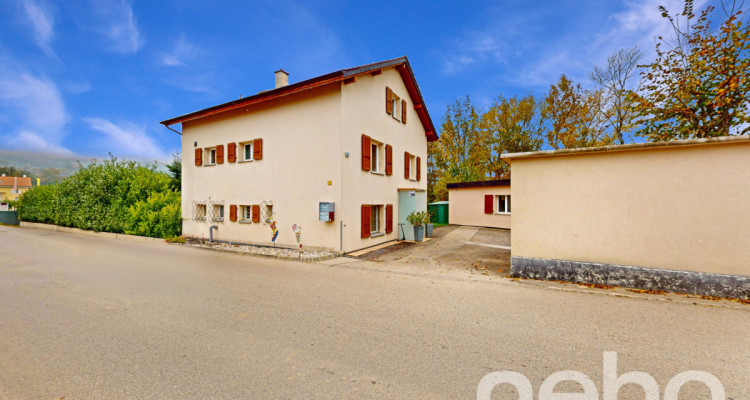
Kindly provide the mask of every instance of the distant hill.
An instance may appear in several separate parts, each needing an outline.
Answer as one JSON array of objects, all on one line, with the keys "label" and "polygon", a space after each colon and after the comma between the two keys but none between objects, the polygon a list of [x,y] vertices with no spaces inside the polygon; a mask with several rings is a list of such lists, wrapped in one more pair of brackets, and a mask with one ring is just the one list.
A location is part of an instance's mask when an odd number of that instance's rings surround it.
[{"label": "distant hill", "polygon": [[[80,165],[88,165],[94,159],[105,159],[108,157],[97,157],[77,155],[65,155],[50,153],[43,153],[23,151],[14,151],[0,150],[0,170],[4,172],[15,169],[24,171],[29,174],[34,178],[40,177],[42,185],[55,182],[72,175],[78,170]],[[160,164],[158,169],[166,171],[164,165]]]}]

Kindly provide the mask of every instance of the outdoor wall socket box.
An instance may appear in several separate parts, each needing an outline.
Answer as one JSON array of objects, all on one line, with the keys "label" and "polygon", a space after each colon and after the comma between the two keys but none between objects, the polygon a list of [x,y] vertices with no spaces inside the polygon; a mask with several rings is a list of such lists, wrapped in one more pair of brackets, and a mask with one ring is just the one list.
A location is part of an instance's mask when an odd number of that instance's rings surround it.
[{"label": "outdoor wall socket box", "polygon": [[334,221],[335,203],[331,202],[319,202],[319,221],[330,222]]}]

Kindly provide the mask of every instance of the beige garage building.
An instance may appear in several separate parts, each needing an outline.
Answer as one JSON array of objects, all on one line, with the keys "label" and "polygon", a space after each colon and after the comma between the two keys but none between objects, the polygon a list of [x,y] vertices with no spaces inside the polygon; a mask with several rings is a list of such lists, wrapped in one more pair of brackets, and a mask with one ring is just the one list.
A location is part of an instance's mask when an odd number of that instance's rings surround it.
[{"label": "beige garage building", "polygon": [[750,136],[735,136],[719,138],[508,154],[502,156],[512,164],[513,207],[512,252],[512,272],[515,276],[596,283],[630,287],[640,287],[750,299]]},{"label": "beige garage building", "polygon": [[449,203],[449,224],[510,229],[511,225],[511,208],[510,179],[498,180],[452,183],[447,184]]}]

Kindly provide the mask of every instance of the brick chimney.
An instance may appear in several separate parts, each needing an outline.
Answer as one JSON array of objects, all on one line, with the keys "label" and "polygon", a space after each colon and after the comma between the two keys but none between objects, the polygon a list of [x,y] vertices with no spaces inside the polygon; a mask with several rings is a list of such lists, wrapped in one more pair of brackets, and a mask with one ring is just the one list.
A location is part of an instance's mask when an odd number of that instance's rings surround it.
[{"label": "brick chimney", "polygon": [[282,69],[278,69],[280,70],[275,71],[275,88],[278,88],[283,87],[288,85],[288,79],[289,73],[288,73]]}]

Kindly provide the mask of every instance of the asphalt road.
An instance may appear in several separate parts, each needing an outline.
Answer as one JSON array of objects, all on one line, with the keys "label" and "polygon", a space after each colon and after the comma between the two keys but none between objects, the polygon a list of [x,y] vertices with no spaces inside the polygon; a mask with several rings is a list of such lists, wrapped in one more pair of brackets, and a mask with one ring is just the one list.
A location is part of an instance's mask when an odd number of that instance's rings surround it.
[{"label": "asphalt road", "polygon": [[[343,399],[472,399],[482,376],[493,371],[514,370],[529,378],[536,394],[543,379],[559,370],[578,370],[591,378],[601,394],[603,351],[618,352],[618,373],[639,370],[653,375],[662,391],[671,378],[684,370],[703,370],[720,378],[730,399],[749,399],[750,389],[750,306],[721,307],[547,289],[498,277],[421,276],[359,262],[308,264],[219,253],[175,245],[133,243],[39,230],[0,226],[0,399],[194,399],[203,398],[230,399],[312,398]],[[680,399],[708,399],[708,389],[696,382],[684,385]],[[627,385],[620,392],[620,399],[644,399],[637,386]],[[514,398],[512,385],[498,385],[492,398]],[[558,384],[558,390],[578,390],[577,383]]]}]

